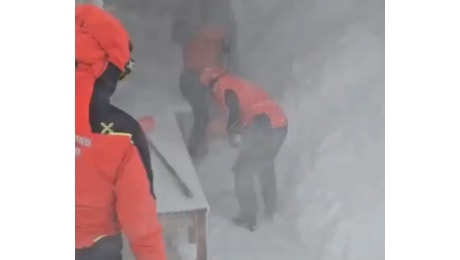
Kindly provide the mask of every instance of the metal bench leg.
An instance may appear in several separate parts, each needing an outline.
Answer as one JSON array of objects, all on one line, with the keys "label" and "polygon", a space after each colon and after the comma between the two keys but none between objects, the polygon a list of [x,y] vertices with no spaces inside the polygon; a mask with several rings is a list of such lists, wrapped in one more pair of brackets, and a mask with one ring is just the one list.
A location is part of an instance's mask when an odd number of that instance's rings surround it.
[{"label": "metal bench leg", "polygon": [[188,237],[189,243],[193,244],[196,243],[196,237],[197,239],[196,230],[196,216],[195,218],[195,222],[194,220],[195,225],[192,227],[188,228]]},{"label": "metal bench leg", "polygon": [[207,222],[206,220],[207,216],[206,211],[201,211],[203,212],[198,213],[196,219],[196,236],[197,246],[197,260],[207,260]]}]

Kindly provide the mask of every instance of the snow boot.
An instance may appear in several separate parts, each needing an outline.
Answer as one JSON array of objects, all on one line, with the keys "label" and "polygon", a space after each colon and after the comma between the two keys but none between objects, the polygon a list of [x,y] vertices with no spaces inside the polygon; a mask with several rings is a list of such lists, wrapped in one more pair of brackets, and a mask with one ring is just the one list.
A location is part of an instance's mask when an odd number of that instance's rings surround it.
[{"label": "snow boot", "polygon": [[257,227],[257,225],[256,221],[249,221],[239,216],[234,218],[233,217],[232,222],[236,225],[245,228],[252,232],[253,231],[255,231]]}]

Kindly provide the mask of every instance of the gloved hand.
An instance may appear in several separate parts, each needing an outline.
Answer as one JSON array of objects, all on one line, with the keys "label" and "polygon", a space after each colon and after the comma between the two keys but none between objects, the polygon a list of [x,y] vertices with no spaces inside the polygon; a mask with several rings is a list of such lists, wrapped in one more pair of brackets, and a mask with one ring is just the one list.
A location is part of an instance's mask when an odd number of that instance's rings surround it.
[{"label": "gloved hand", "polygon": [[231,134],[228,139],[230,144],[233,148],[239,148],[241,142],[241,138],[242,139],[240,134]]}]

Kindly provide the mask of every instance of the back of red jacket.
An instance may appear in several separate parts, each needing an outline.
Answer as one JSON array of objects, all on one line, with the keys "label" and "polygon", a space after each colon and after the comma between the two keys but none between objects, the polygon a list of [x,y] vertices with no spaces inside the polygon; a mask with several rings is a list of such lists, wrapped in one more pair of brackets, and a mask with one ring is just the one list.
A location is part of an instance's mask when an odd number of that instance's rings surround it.
[{"label": "back of red jacket", "polygon": [[91,247],[93,243],[102,237],[119,234],[122,230],[130,242],[131,248],[137,259],[156,259],[161,260],[165,259],[164,247],[160,225],[157,218],[155,201],[151,195],[144,168],[135,146],[130,141],[130,137],[124,136],[91,134],[83,136],[76,134],[76,248],[84,248]]},{"label": "back of red jacket", "polygon": [[222,65],[223,59],[224,46],[225,36],[225,32],[220,28],[214,27],[216,28],[210,27],[205,26],[199,30],[197,34],[192,37],[184,46],[184,67],[187,69],[193,69],[199,71],[209,66],[217,66]]},{"label": "back of red jacket", "polygon": [[175,26],[173,26],[173,33],[182,47],[184,63],[184,69],[195,70],[199,72],[206,67],[211,66],[224,66],[231,72],[236,73],[238,68],[238,57],[236,39],[236,24],[231,3],[227,0],[188,0],[182,2],[175,15]]},{"label": "back of red jacket", "polygon": [[241,78],[230,74],[225,74],[224,76],[220,77],[216,83],[216,85],[213,89],[213,95],[223,111],[228,112],[226,108],[225,95],[227,91],[231,91],[237,96],[240,113],[240,122],[244,127],[253,120],[255,116],[262,114],[266,114],[269,118],[273,128],[282,127],[287,126],[287,119],[282,109],[267,93],[267,92],[260,87]]}]

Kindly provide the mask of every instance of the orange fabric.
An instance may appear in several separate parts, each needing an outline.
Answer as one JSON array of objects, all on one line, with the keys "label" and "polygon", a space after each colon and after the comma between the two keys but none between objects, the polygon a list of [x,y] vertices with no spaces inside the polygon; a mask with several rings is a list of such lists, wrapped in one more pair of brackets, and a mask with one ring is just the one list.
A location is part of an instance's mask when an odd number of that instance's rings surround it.
[{"label": "orange fabric", "polygon": [[148,116],[144,116],[144,117],[137,119],[138,122],[140,126],[144,133],[148,134],[152,132],[154,130],[155,126],[155,121],[153,117]]},{"label": "orange fabric", "polygon": [[150,192],[149,185],[144,166],[141,161],[136,147],[132,144],[130,138],[126,136],[92,134],[89,117],[89,109],[95,81],[103,72],[109,61],[121,67],[129,60],[129,42],[127,33],[119,22],[111,15],[93,5],[76,5],[76,59],[78,63],[75,80],[76,108],[76,160],[75,176],[76,184],[76,239],[75,248],[83,248],[90,247],[96,238],[105,235],[111,235],[123,232],[127,237],[137,260],[166,260],[163,238],[156,212],[156,203]]},{"label": "orange fabric", "polygon": [[76,59],[80,62],[90,64],[103,60],[107,62],[111,62],[122,71],[125,71],[125,66],[129,60],[130,56],[129,45],[130,38],[128,33],[118,19],[106,11],[90,4],[76,5],[76,33],[78,33],[78,37],[76,37]]},{"label": "orange fabric", "polygon": [[164,245],[162,238],[161,227],[157,218],[156,209],[156,203],[150,193],[149,186],[145,171],[135,146],[131,144],[129,136],[115,136],[96,134],[89,135],[76,137],[76,147],[79,151],[76,157],[76,241],[75,248],[83,248],[90,247],[95,239],[102,235],[113,235],[123,231],[130,243],[131,248],[137,259],[142,260],[166,260]]},{"label": "orange fabric", "polygon": [[84,70],[80,69],[76,69],[75,80],[75,132],[81,134],[88,134],[92,132],[91,129],[89,116],[90,112],[90,103],[94,87],[95,79],[89,75]]},{"label": "orange fabric", "polygon": [[129,45],[129,35],[123,26],[116,18],[106,11],[90,4],[82,4],[76,5],[75,18],[75,35],[76,43],[75,56],[78,63],[76,70],[76,131],[82,133],[91,133],[89,123],[89,105],[93,90],[94,82],[105,71],[108,62],[112,62],[116,66],[122,71],[124,71],[125,65],[129,60],[130,56]]},{"label": "orange fabric", "polygon": [[282,127],[287,126],[287,120],[285,115],[280,106],[268,96],[268,95],[263,89],[236,76],[227,74],[219,78],[213,90],[213,95],[216,101],[224,112],[225,114],[227,113],[225,103],[225,90],[233,90],[236,94],[238,98],[240,107],[240,121],[242,126],[244,127],[251,123],[254,117],[264,113],[269,117],[273,128]]},{"label": "orange fabric", "polygon": [[225,37],[226,33],[222,28],[207,26],[205,26],[199,30],[197,34],[188,41],[185,45],[183,50],[184,54],[184,63],[185,69],[192,69],[200,71],[205,68],[209,66],[215,66],[222,65],[223,50]]}]

